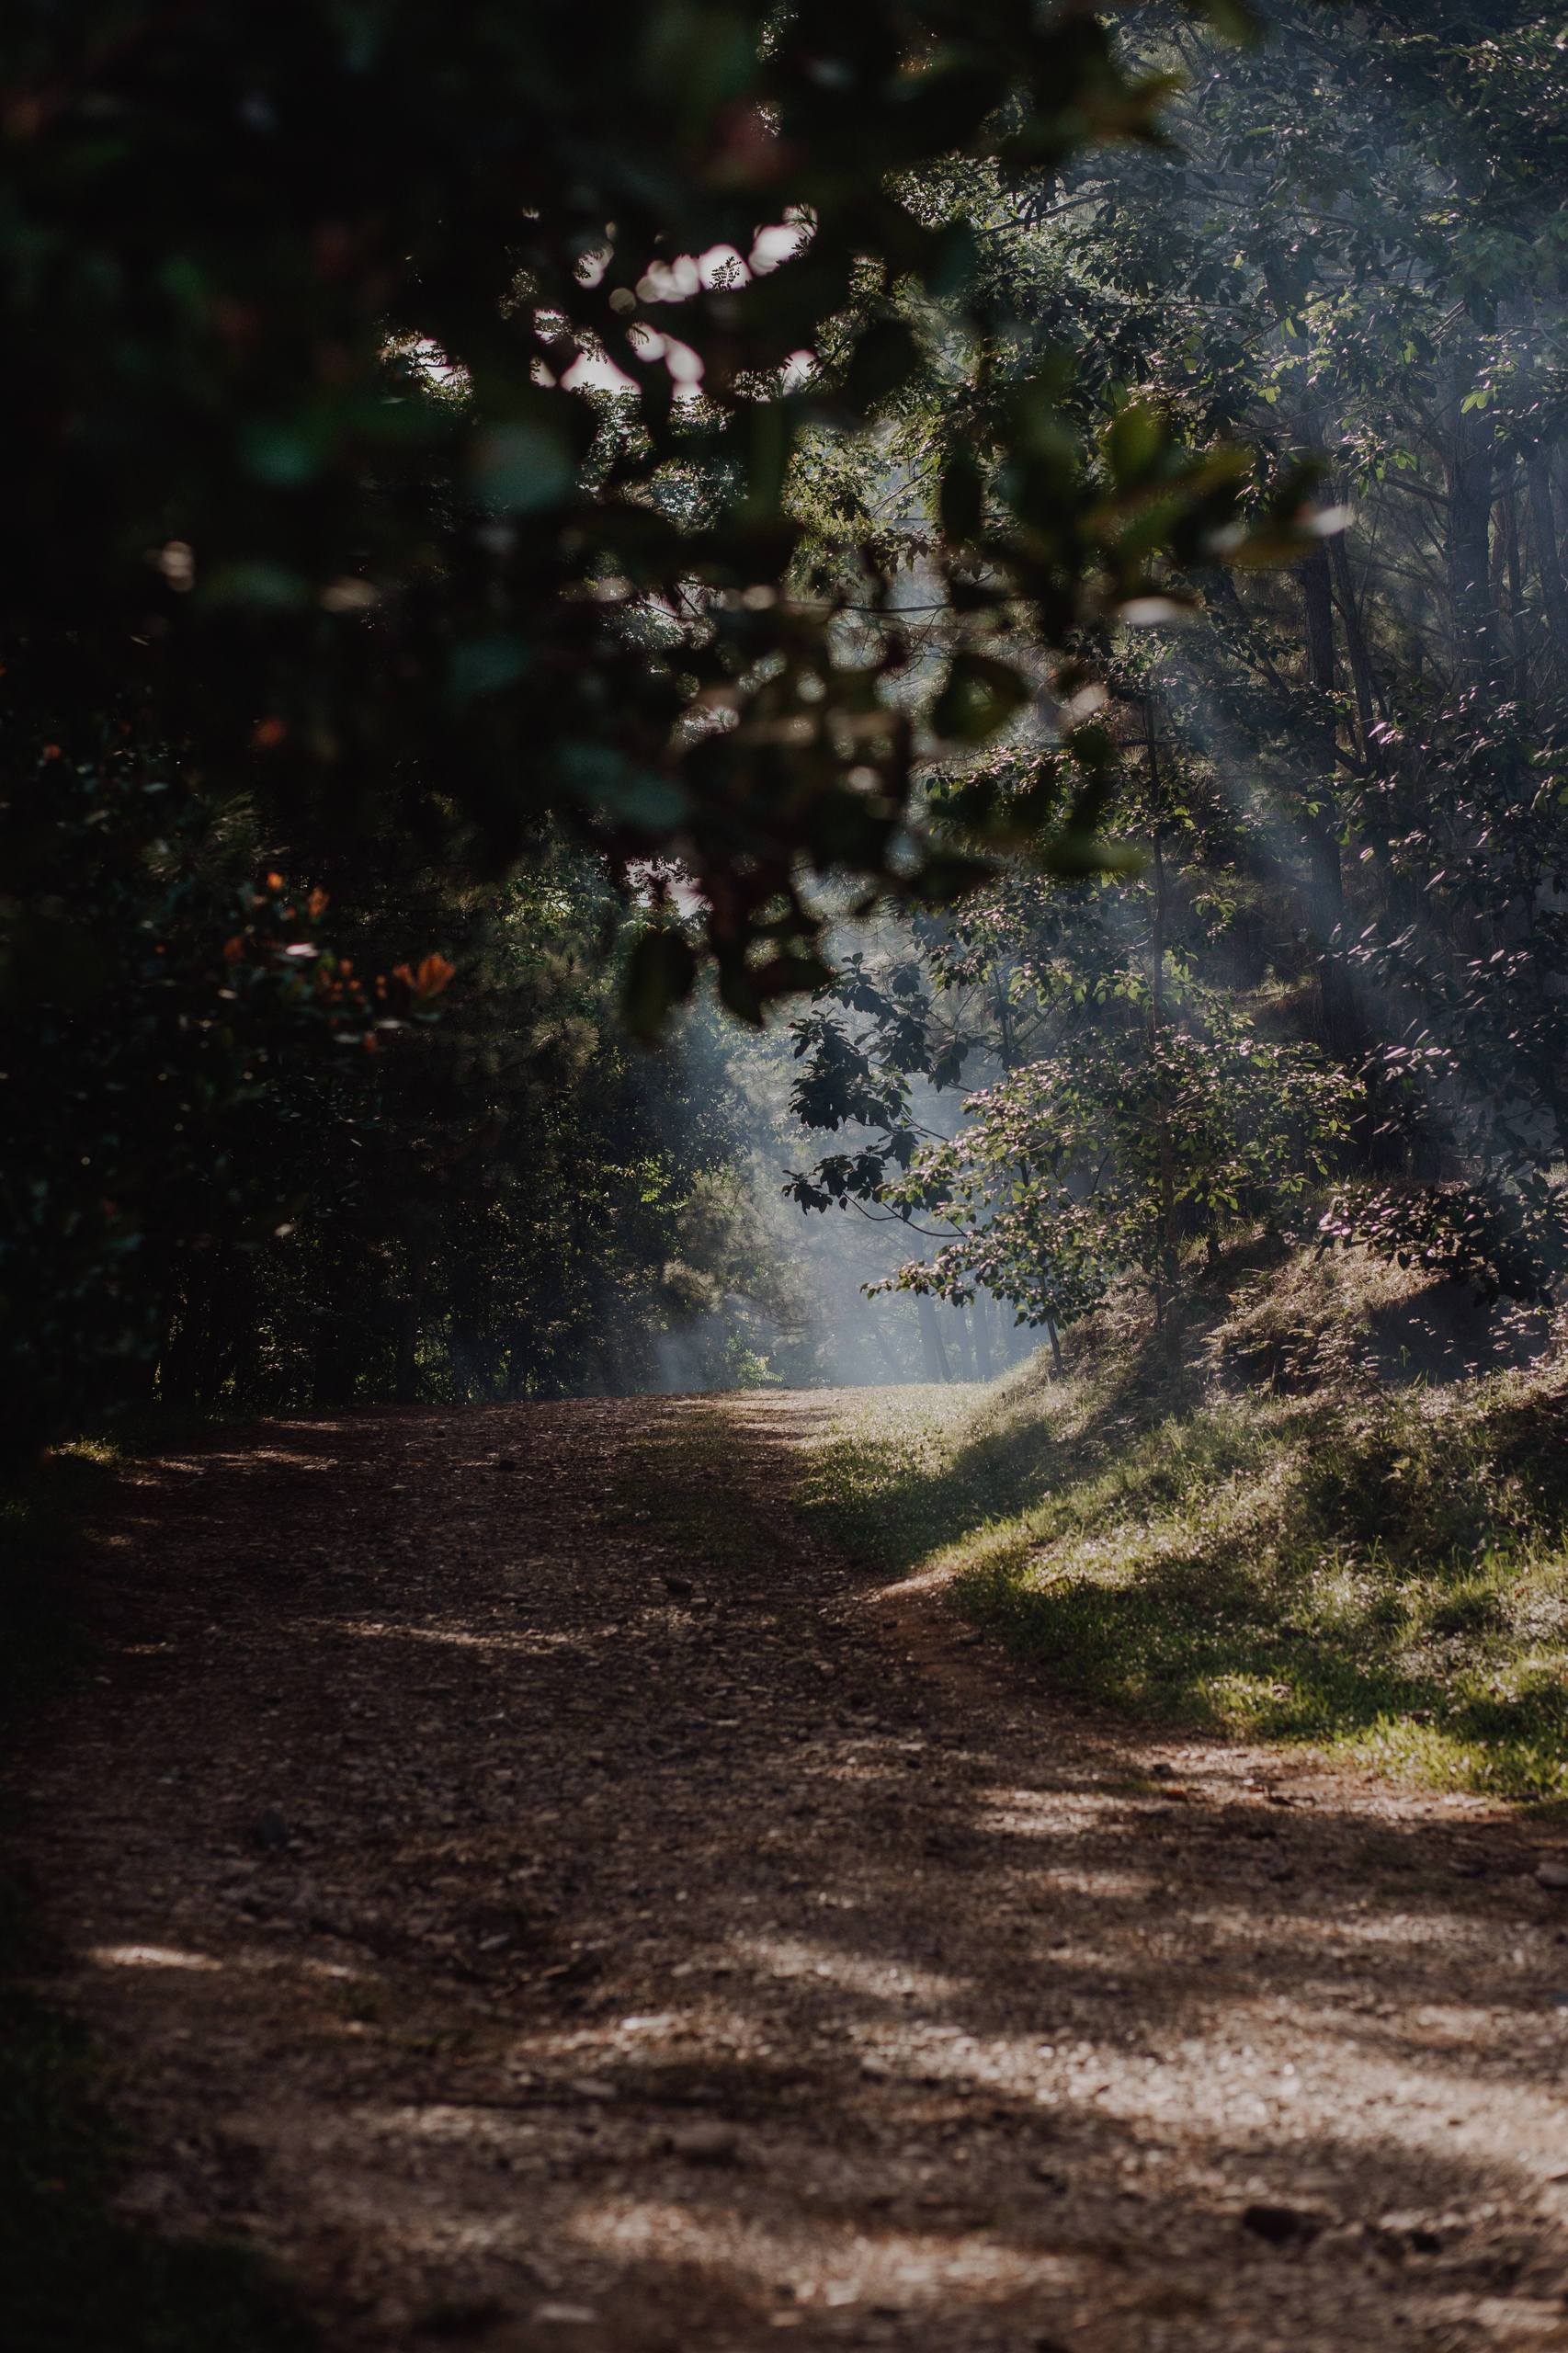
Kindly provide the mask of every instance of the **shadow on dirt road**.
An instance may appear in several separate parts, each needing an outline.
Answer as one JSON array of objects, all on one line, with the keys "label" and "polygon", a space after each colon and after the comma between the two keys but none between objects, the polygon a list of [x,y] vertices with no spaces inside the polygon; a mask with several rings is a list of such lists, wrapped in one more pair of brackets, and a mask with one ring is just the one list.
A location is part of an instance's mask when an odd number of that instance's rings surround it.
[{"label": "shadow on dirt road", "polygon": [[382,1413],[258,1427],[150,1467],[100,1545],[94,1586],[102,1668],[46,1720],[24,1768],[22,1852],[68,1961],[56,1995],[101,2030],[143,2153],[126,2209],[160,2231],[238,2231],[283,2258],[334,2349],[466,2342],[487,2353],[694,2353],[768,2345],[1082,2353],[1568,2345],[1568,2150],[1561,2099],[1568,2027],[1568,1902],[1535,1886],[1523,1834],[1473,1802],[1409,1795],[1267,1753],[1145,1735],[1063,1709],[1042,1678],[965,1643],[937,1594],[889,1592],[803,1535],[787,1503],[795,1461],[832,1398],[778,1396]]}]

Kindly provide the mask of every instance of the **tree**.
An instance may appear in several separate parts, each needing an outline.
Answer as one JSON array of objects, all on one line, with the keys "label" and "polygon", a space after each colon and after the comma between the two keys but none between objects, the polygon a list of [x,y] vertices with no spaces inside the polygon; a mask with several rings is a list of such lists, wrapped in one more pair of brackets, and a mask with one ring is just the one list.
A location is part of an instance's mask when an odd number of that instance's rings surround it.
[{"label": "tree", "polygon": [[[1233,913],[1213,933],[1198,969],[1229,987],[1272,978],[1267,1016],[1357,1076],[1360,1101],[1328,1234],[1366,1239],[1483,1284],[1540,1293],[1568,1259],[1559,1100],[1565,971],[1560,899],[1568,857],[1562,784],[1560,212],[1542,199],[1563,160],[1541,114],[1564,69],[1551,33],[1527,6],[1440,10],[1416,27],[1392,9],[1335,16],[1281,4],[1259,48],[1218,61],[1177,9],[1150,10],[1129,24],[1129,71],[1186,70],[1168,113],[1173,142],[1108,172],[1096,156],[1075,157],[1038,204],[974,161],[952,168],[949,200],[971,225],[998,311],[1036,324],[1010,339],[987,388],[937,368],[910,383],[875,463],[902,486],[906,551],[918,562],[945,464],[960,449],[1004,468],[1006,407],[1018,383],[1074,362],[1064,405],[1080,437],[1104,427],[1106,460],[1215,436],[1249,438],[1282,469],[1309,443],[1325,449],[1339,526],[1290,571],[1194,567],[1166,575],[1165,613],[1138,654],[1091,629],[1076,642],[1112,694],[1111,736],[1124,761],[1140,757],[1139,693],[1154,688],[1186,771],[1230,810],[1231,849],[1199,852],[1198,887]],[[1018,722],[1007,750],[1023,823],[1061,806],[1060,747],[1049,728]],[[967,805],[994,825],[998,802],[984,777]],[[1108,805],[1127,805],[1108,763]]]},{"label": "tree", "polygon": [[[438,996],[445,968],[358,977],[324,933],[324,894],[304,901],[277,870],[258,874],[252,813],[196,796],[122,748],[110,732],[97,761],[43,757],[28,790],[12,786],[7,838],[26,854],[35,896],[0,907],[0,995],[6,1045],[2,1082],[10,1142],[0,1169],[0,1360],[6,1368],[8,1405],[1,1445],[18,1451],[97,1419],[108,1407],[143,1404],[161,1356],[169,1396],[213,1389],[256,1306],[249,1276],[260,1245],[308,1194],[313,1154],[358,1147],[372,1117],[369,1051]],[[211,1304],[199,1322],[189,1305],[198,1289]]]},{"label": "tree", "polygon": [[[1145,761],[1126,760],[1106,815],[1109,848],[1144,852],[1138,870],[1074,882],[1018,869],[950,916],[928,921],[916,954],[878,973],[853,963],[794,1027],[802,1068],[793,1101],[803,1128],[865,1130],[860,1142],[790,1176],[789,1189],[805,1210],[858,1202],[901,1219],[938,1247],[896,1270],[890,1286],[960,1302],[988,1293],[1051,1336],[1101,1304],[1113,1283],[1131,1275],[1147,1290],[1158,1322],[1182,1299],[1199,1246],[1211,1257],[1226,1236],[1265,1224],[1278,1231],[1295,1221],[1337,1167],[1354,1089],[1314,1044],[1267,1036],[1267,971],[1239,967],[1247,840],[1210,774],[1154,740],[1150,699],[1130,697],[1123,721],[1141,726]],[[933,1124],[967,1075],[969,1087],[944,1133]],[[969,779],[937,799],[961,823]],[[1038,790],[1033,760],[1017,758],[1017,790]]]},{"label": "tree", "polygon": [[[118,710],[203,781],[256,794],[290,840],[305,820],[350,842],[388,820],[432,832],[453,808],[474,856],[504,861],[551,812],[628,875],[652,854],[676,854],[702,890],[705,938],[736,1011],[811,981],[820,919],[801,890],[801,863],[901,889],[950,885],[951,859],[909,853],[913,725],[895,692],[907,638],[870,540],[825,599],[794,593],[801,531],[787,497],[790,456],[807,428],[853,438],[913,375],[932,338],[996,328],[964,222],[940,216],[922,176],[960,152],[1018,181],[1049,180],[1083,139],[1152,137],[1162,83],[1126,72],[1108,30],[1074,6],[1043,17],[1009,0],[872,0],[850,11],[806,0],[781,14],[753,0],[601,0],[591,30],[567,8],[480,6],[441,21],[406,0],[305,12],[245,0],[133,16],[106,0],[83,11],[28,10],[5,45],[9,341],[29,356],[0,458],[13,554],[0,619],[19,745],[46,734],[79,756],[68,717]],[[1247,469],[1238,453],[1163,454],[1158,486],[1110,507],[1042,382],[1014,402],[1009,483],[983,513],[960,466],[944,494],[950,544],[935,557],[960,620],[937,722],[981,733],[1025,691],[993,634],[1020,602],[1051,648],[1079,617],[1143,593],[1167,546],[1190,557],[1233,527]],[[688,984],[689,956],[673,938],[634,971],[640,1019]],[[864,625],[850,654],[839,623],[851,608]]]},{"label": "tree", "polygon": [[[980,381],[1007,321],[943,186],[955,156],[1017,188],[1049,188],[1083,141],[1147,142],[1166,89],[1083,11],[908,0],[774,10],[747,0],[605,0],[594,17],[487,4],[439,23],[406,0],[303,12],[245,1],[137,12],[102,0],[80,10],[27,7],[0,41],[6,319],[17,368],[0,455],[11,551],[0,608],[6,736],[0,768],[6,1080],[27,1159],[9,1178],[4,1328],[45,1431],[148,1376],[191,1398],[258,1388],[273,1327],[280,1393],[340,1394],[389,1361],[399,1390],[416,1383],[426,1269],[445,1253],[451,1343],[479,1381],[582,1378],[586,1308],[534,1290],[527,1337],[495,1354],[487,1264],[517,1268],[485,1137],[516,1131],[481,1053],[437,1079],[420,1041],[434,955],[480,974],[464,885],[547,869],[558,843],[632,911],[660,859],[684,868],[698,918],[641,923],[623,968],[632,1026],[651,1034],[711,957],[727,1006],[744,1017],[821,979],[822,876],[898,896],[950,894],[983,869],[922,822],[910,621],[879,532],[841,523],[832,581],[822,576],[801,460],[872,447],[929,358],[961,347]],[[1289,535],[1302,494],[1293,477],[1259,503],[1243,455],[1123,428],[1101,456],[1076,438],[1067,378],[1040,373],[1002,398],[1006,462],[986,485],[955,456],[927,569],[945,616],[944,661],[919,694],[938,731],[978,742],[1051,681],[1074,627],[1147,594],[1176,563],[1233,545],[1243,511]],[[329,936],[284,927],[254,993],[234,990],[215,925],[278,874],[279,907],[330,903]],[[563,1233],[596,1199],[608,1220],[632,1183],[594,1087],[615,1062],[608,1047],[572,1071],[595,1111],[579,1128],[623,1175],[604,1192],[548,1153]],[[73,1070],[139,1067],[126,1124],[87,1081],[48,1101],[48,1039]],[[200,1071],[200,1121],[148,1119],[145,1088],[181,1102],[187,1064]],[[187,1183],[158,1184],[159,1155],[199,1133]],[[106,926],[114,941],[96,987],[73,943]],[[392,992],[348,1022],[350,964]],[[80,1208],[84,1169],[116,1171],[111,1211]],[[121,876],[112,915],[98,892],[108,810]],[[462,1148],[426,1158],[442,1087]],[[238,812],[230,856],[217,883],[206,845]],[[346,1093],[345,1035],[375,1074]],[[544,1052],[521,1095],[537,1108],[556,1065]],[[181,912],[165,921],[161,861]]]}]

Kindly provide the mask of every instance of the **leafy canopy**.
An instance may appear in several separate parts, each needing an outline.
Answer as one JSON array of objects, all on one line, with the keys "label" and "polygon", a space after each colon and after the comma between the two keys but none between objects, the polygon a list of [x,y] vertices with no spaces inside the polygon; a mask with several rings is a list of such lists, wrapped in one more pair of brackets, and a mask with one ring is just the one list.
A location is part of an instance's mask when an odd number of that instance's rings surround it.
[{"label": "leafy canopy", "polygon": [[[863,434],[940,337],[983,374],[1010,326],[978,271],[971,227],[943,206],[937,166],[964,155],[1014,184],[1047,184],[1084,142],[1153,140],[1167,78],[1127,70],[1107,27],[1079,7],[1023,1],[600,0],[596,9],[364,0],[299,10],[254,0],[162,10],[31,4],[12,16],[0,56],[6,192],[0,223],[13,415],[0,454],[10,554],[0,605],[15,761],[107,709],[158,737],[199,779],[261,795],[286,835],[330,824],[348,842],[395,820],[433,839],[455,819],[471,857],[509,859],[552,813],[631,878],[674,856],[696,881],[727,1002],[744,1016],[819,973],[802,873],[841,871],[894,891],[951,889],[965,868],[925,837],[911,805],[919,716],[961,741],[985,738],[1038,689],[996,633],[1021,617],[1049,662],[1078,620],[1157,592],[1165,561],[1231,544],[1250,477],[1235,449],[1183,450],[1154,418],[1125,418],[1097,451],[1063,417],[1067,376],[1039,375],[1004,401],[994,471],[956,450],[943,476],[937,592],[958,616],[943,675],[912,704],[892,572],[866,534],[830,585],[802,597],[790,466],[805,433]],[[645,1028],[691,983],[690,947],[670,934],[632,968],[632,1012]],[[1232,0],[1194,0],[1193,14],[1235,22]]]}]

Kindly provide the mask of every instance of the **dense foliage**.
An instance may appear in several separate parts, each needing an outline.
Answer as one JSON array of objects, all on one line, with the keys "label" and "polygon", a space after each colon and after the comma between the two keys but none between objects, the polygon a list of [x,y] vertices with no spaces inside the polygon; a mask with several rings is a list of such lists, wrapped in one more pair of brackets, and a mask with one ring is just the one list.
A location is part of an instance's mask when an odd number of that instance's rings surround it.
[{"label": "dense foliage", "polygon": [[[921,174],[950,152],[983,156],[1008,180],[1040,181],[1085,138],[1147,135],[1163,85],[1123,67],[1108,32],[1081,9],[878,0],[856,8],[680,0],[600,8],[589,41],[575,11],[484,5],[442,19],[403,0],[299,12],[245,1],[150,14],[105,1],[85,10],[28,6],[6,36],[5,306],[13,346],[28,354],[1,462],[14,553],[0,618],[19,710],[54,703],[50,738],[79,757],[63,716],[148,715],[203,777],[253,783],[294,829],[303,814],[348,840],[395,817],[428,829],[454,809],[479,850],[513,856],[548,809],[626,865],[674,849],[702,887],[706,935],[740,1010],[790,984],[818,922],[800,892],[797,864],[908,880],[912,725],[887,685],[908,657],[871,533],[855,534],[852,574],[817,601],[792,594],[801,527],[785,494],[791,456],[807,428],[849,438],[920,365],[925,312],[951,329],[992,312],[966,224],[932,218]],[[1027,600],[1050,647],[1078,615],[1141,593],[1167,546],[1193,552],[1234,519],[1244,459],[1165,456],[1160,503],[1108,500],[1039,385],[1017,404],[1005,521],[950,489],[951,564],[971,611],[938,704],[961,733],[1024,691],[1007,664],[981,649],[1004,594]],[[647,1012],[685,976],[676,948],[639,970]],[[852,648],[834,622],[851,607],[866,623]]]},{"label": "dense foliage", "polygon": [[[1018,876],[924,934],[892,1026],[863,973],[824,995],[801,1035],[808,1125],[861,1124],[860,1141],[796,1180],[799,1199],[877,1194],[948,1238],[904,1279],[957,1296],[978,1278],[1037,1318],[1081,1312],[1129,1270],[1167,1297],[1217,1229],[1310,1209],[1322,1233],[1528,1296],[1550,1290],[1568,1253],[1561,1101],[1568,874],[1568,608],[1562,570],[1564,373],[1560,140],[1547,129],[1547,92],[1564,93],[1564,51],[1533,8],[1504,4],[1428,14],[1278,6],[1262,46],[1223,60],[1174,12],[1152,11],[1129,30],[1131,66],[1181,71],[1171,149],[1106,169],[1081,160],[1034,206],[980,165],[954,166],[946,187],[1013,312],[1036,323],[988,381],[935,368],[909,387],[879,459],[912,565],[924,561],[950,451],[1005,475],[1010,388],[1073,354],[1070,412],[1083,428],[1119,404],[1107,445],[1244,435],[1280,464],[1309,445],[1325,452],[1337,529],[1292,569],[1272,574],[1196,566],[1166,583],[1165,627],[1085,638],[1106,688],[1100,725],[1119,748],[1102,821],[1141,871],[1112,889]],[[1021,722],[1002,758],[950,778],[934,802],[961,840],[995,833],[997,807],[1051,812],[1064,789],[1056,730]],[[909,1120],[911,1078],[949,1088],[983,1082],[949,1142],[922,1141]],[[1336,1193],[1326,1211],[1306,1197],[1332,1171]]]},{"label": "dense foliage", "polygon": [[[0,1250],[0,1337],[27,1443],[147,1394],[203,1404],[506,1393],[750,1373],[803,1311],[748,1173],[756,1125],[697,982],[749,1021],[801,993],[800,1114],[846,1144],[796,1179],[797,1198],[908,1222],[937,1247],[906,1267],[929,1370],[948,1362],[932,1300],[960,1309],[966,1370],[996,1361],[991,1301],[1054,1330],[1131,1272],[1164,1313],[1227,1231],[1309,1225],[1522,1293],[1549,1289],[1566,1250],[1562,1072],[1567,657],[1558,37],[1526,0],[1402,13],[1276,0],[1251,46],[1234,9],[1153,0],[1109,21],[1019,0],[871,0],[854,10],[676,0],[605,14],[482,6],[444,24],[399,0],[340,9],[65,10],[34,0],[0,50],[4,311],[19,351],[3,464],[14,555],[0,598],[0,983],[10,1133]],[[829,924],[878,901],[906,911],[903,937],[830,973]],[[639,1059],[618,1023],[652,1039],[685,999],[699,1008],[660,1059]]]},{"label": "dense foliage", "polygon": [[[316,1392],[411,1379],[409,1332],[426,1298],[488,1381],[588,1378],[581,1298],[646,1289],[684,1180],[655,1174],[606,998],[582,999],[586,921],[646,899],[659,860],[685,870],[684,913],[660,895],[619,961],[632,1027],[652,1032],[710,955],[726,1005],[744,1016],[823,975],[814,875],[899,892],[951,890],[965,862],[925,834],[915,800],[910,640],[875,529],[844,513],[833,584],[806,577],[801,453],[858,447],[942,335],[993,313],[968,227],[932,210],[927,175],[954,153],[1033,186],[1085,140],[1148,138],[1164,85],[1122,62],[1108,30],[1076,8],[881,0],[853,9],[676,0],[598,11],[482,6],[442,19],[403,0],[300,11],[234,0],[192,11],[27,1],[0,40],[0,305],[17,354],[0,463],[11,546],[0,617],[5,708],[0,926],[11,1135],[0,1325],[29,1437],[144,1389],[249,1394],[257,1361],[312,1359]],[[1042,385],[1017,404],[1015,480],[986,516],[955,468],[940,569],[962,614],[945,676],[921,688],[939,727],[982,734],[1028,691],[995,631],[1021,597],[1043,647],[1231,529],[1254,491],[1235,453],[1162,454],[1160,498],[1111,499]],[[407,1034],[449,963],[462,977],[444,1063]],[[279,929],[251,976],[256,897],[327,926]],[[523,903],[465,895],[521,861]],[[565,855],[583,860],[563,908],[547,880]],[[505,944],[509,926],[545,951],[527,972]],[[711,1167],[700,1125],[676,1156]]]}]

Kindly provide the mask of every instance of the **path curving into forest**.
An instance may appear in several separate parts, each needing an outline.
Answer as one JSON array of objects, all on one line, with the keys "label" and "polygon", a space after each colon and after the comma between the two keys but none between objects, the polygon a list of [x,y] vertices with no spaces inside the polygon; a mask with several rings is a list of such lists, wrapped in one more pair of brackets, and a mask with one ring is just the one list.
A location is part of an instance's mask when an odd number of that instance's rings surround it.
[{"label": "path curving into forest", "polygon": [[796,1455],[833,1401],[806,1395],[381,1413],[262,1427],[146,1467],[98,1556],[99,1669],[42,1724],[26,1772],[22,1852],[66,1959],[52,1993],[96,2025],[143,2153],[127,2203],[160,2228],[248,2234],[290,2267],[333,2353],[462,2342],[492,2353],[706,2353],[779,2345],[1013,2353],[1568,2346],[1568,1899],[1535,1885],[1526,1832],[1473,1802],[1409,1795],[1262,1752],[1153,1737],[1064,1709],[1039,1676],[966,1637],[935,1590],[892,1591],[803,1536],[787,1504]]}]

